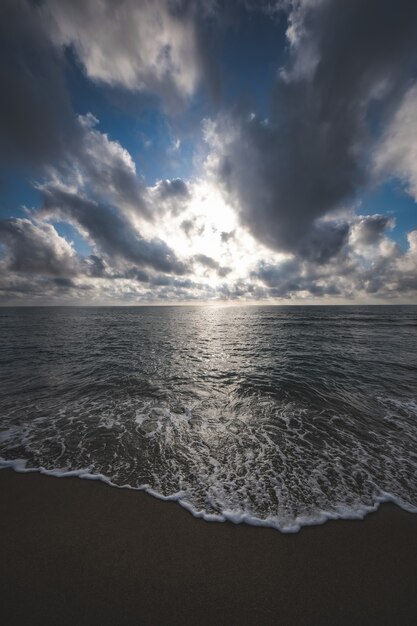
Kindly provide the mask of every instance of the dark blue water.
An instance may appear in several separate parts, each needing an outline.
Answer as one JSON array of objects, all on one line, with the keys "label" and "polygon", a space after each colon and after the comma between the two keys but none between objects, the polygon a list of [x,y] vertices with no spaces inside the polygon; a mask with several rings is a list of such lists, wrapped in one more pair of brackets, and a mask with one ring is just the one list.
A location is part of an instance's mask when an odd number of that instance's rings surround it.
[{"label": "dark blue water", "polygon": [[417,511],[417,307],[363,307],[230,307],[60,308],[0,309],[0,456],[6,464],[22,469],[41,468],[58,474],[72,472],[87,477],[97,476],[116,485],[143,488],[156,495],[177,499],[195,514],[210,519],[242,521],[271,525],[287,532],[332,517],[360,517],[386,499]]}]

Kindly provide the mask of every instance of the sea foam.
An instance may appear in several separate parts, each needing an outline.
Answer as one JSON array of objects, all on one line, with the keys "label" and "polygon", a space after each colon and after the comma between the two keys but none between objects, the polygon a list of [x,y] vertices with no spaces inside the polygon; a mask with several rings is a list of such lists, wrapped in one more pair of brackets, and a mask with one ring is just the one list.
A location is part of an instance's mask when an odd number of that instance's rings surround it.
[{"label": "sea foam", "polygon": [[32,318],[13,312],[16,333],[7,333],[10,317],[0,319],[0,376],[4,382],[0,395],[0,453],[2,467],[102,481],[116,487],[143,490],[157,498],[176,501],[195,516],[210,521],[225,521],[277,528],[283,532],[297,532],[301,527],[340,518],[357,519],[378,508],[381,502],[390,501],[408,511],[417,512],[417,359],[415,351],[417,309],[315,309],[274,309],[263,307],[251,310],[165,309],[152,316],[149,312],[113,309],[87,310],[35,311]]}]

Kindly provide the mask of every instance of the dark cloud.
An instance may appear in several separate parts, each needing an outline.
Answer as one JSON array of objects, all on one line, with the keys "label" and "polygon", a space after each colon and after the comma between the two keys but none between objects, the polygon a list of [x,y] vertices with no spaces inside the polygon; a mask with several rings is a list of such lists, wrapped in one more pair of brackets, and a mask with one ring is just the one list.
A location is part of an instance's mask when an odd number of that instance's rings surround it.
[{"label": "dark cloud", "polygon": [[64,289],[71,289],[75,287],[76,287],[76,285],[72,279],[64,277],[58,277],[53,279],[53,281],[57,287]]},{"label": "dark cloud", "polygon": [[15,218],[0,221],[0,271],[0,298],[3,303],[18,303],[22,301],[26,303],[66,302],[67,295],[70,302],[81,299],[84,293],[92,289],[92,285],[82,280],[90,274],[85,265],[65,239],[60,236],[52,225],[38,221],[32,221],[28,219]]},{"label": "dark cloud", "polygon": [[408,234],[409,247],[405,252],[396,244],[386,237],[386,230],[393,224],[387,216],[374,215],[355,218],[348,224],[349,232],[339,252],[318,263],[316,259],[309,259],[296,255],[279,263],[261,261],[249,277],[254,281],[260,281],[266,288],[266,293],[269,297],[284,298],[336,296],[349,299],[355,296],[375,296],[381,298],[390,298],[413,294],[417,285],[417,230]]},{"label": "dark cloud", "polygon": [[87,298],[89,303],[93,286],[87,283],[79,282],[63,277],[53,277],[34,275],[28,276],[17,274],[9,274],[6,276],[0,276],[0,297],[3,304],[17,305],[24,304],[44,305],[45,304],[72,304]]},{"label": "dark cloud", "polygon": [[189,237],[194,227],[195,221],[195,220],[190,219],[186,219],[181,222],[180,227],[185,233],[188,237]]},{"label": "dark cloud", "polygon": [[42,167],[45,163],[55,160],[76,146],[80,132],[75,120],[62,69],[62,58],[59,51],[52,44],[38,4],[29,0],[2,0],[0,8],[0,159],[9,165],[14,164]]},{"label": "dark cloud", "polygon": [[200,235],[199,236],[203,234],[205,230],[205,224],[199,224],[199,220],[196,216],[192,218],[186,219],[181,222],[180,227],[190,239],[194,234]]},{"label": "dark cloud", "polygon": [[229,240],[233,239],[235,235],[235,231],[226,232],[224,231],[222,232],[221,232],[220,236],[222,243],[228,243],[229,241]]},{"label": "dark cloud", "polygon": [[108,273],[108,269],[107,265],[103,259],[96,255],[92,254],[82,260],[82,263],[87,274],[95,278],[100,278],[107,277]]},{"label": "dark cloud", "polygon": [[150,277],[148,273],[143,270],[133,267],[135,268],[130,268],[123,274],[116,274],[114,278],[126,278],[135,280],[142,283],[150,283]]},{"label": "dark cloud", "polygon": [[166,179],[158,182],[157,187],[158,193],[162,201],[173,198],[187,199],[190,195],[186,183],[181,179],[177,178],[177,179],[170,180]]},{"label": "dark cloud", "polygon": [[59,178],[66,184],[77,187],[78,191],[94,199],[111,204],[128,213],[140,215],[148,219],[152,219],[153,213],[147,195],[147,189],[141,176],[137,174],[134,162],[128,151],[123,148],[119,142],[110,139],[108,135],[101,132],[96,128],[98,120],[90,113],[78,118],[78,125],[80,132],[79,140],[76,153],[55,168],[50,170],[55,178]]},{"label": "dark cloud", "polygon": [[[386,237],[393,218],[380,215],[354,217],[350,209],[371,177],[400,176],[416,196],[417,182],[414,142],[417,62],[417,3],[410,0],[230,0],[157,0],[141,3],[134,0],[72,0],[4,0],[0,4],[0,158],[7,166],[26,165],[35,168],[43,207],[28,213],[32,219],[8,219],[0,222],[0,291],[4,300],[72,302],[82,298],[111,300],[240,299],[373,296],[388,298],[417,290],[417,231],[410,232],[406,251]],[[199,199],[193,201],[199,183],[213,185],[213,179],[204,172],[188,185],[182,179],[163,179],[147,188],[131,156],[116,139],[98,130],[98,120],[91,114],[75,116],[65,81],[66,64],[76,62],[90,80],[123,99],[127,91],[140,111],[158,106],[173,117],[188,102],[187,119],[182,122],[192,138],[195,119],[214,105],[225,108],[228,98],[207,102],[201,88],[220,95],[217,60],[226,31],[236,28],[243,11],[260,11],[275,19],[287,12],[289,45],[287,61],[272,90],[270,113],[266,120],[241,108],[228,115],[223,108],[215,126],[205,126],[211,151],[206,163],[209,173],[214,171],[247,228],[270,249],[287,252],[287,259],[255,247],[241,228],[223,232],[221,220],[210,229],[210,215],[197,215]],[[188,236],[187,247],[194,252],[205,228],[224,244],[219,259],[199,253],[182,262],[174,249],[154,235],[164,219],[164,231],[175,228],[179,227]],[[73,225],[89,242],[92,253],[82,258],[49,222],[54,219]],[[239,278],[239,267],[225,267],[232,262],[229,252],[240,246],[255,252],[251,268]],[[192,272],[211,279],[198,283]],[[236,63],[237,74],[246,69]]]},{"label": "dark cloud", "polygon": [[[160,99],[166,111],[174,110],[193,95],[204,77],[204,84],[214,84],[214,72],[212,58],[213,47],[207,29],[213,12],[208,3],[162,0],[140,4],[134,0],[121,0],[116,4],[108,0],[99,3],[85,0],[2,0],[0,8],[0,157],[10,165],[14,163],[40,168],[65,156],[70,157],[77,152],[82,133],[74,113],[65,77],[67,66],[65,50],[71,46],[90,79],[99,83],[155,96]],[[125,172],[114,170],[113,175],[121,174],[120,185],[127,182],[125,193],[129,194],[130,179],[123,179]],[[138,109],[137,98],[134,107]]]},{"label": "dark cloud", "polygon": [[239,211],[242,220],[257,238],[272,248],[316,256],[320,262],[344,243],[344,229],[330,232],[316,221],[352,199],[360,187],[367,182],[366,156],[371,140],[371,130],[392,114],[403,96],[410,78],[415,77],[417,45],[417,3],[411,0],[323,0],[319,2],[294,2],[291,16],[293,46],[289,61],[273,91],[270,114],[267,120],[243,113],[236,113],[232,121],[227,117],[219,121],[212,144],[217,157],[215,168],[219,177]]},{"label": "dark cloud", "polygon": [[323,264],[336,255],[340,253],[348,238],[350,228],[348,223],[341,221],[336,222],[330,221],[316,220],[311,227],[308,233],[299,241],[298,252],[301,257],[318,264]]},{"label": "dark cloud", "polygon": [[30,274],[53,275],[57,276],[74,274],[78,271],[76,254],[69,244],[61,237],[51,225],[39,222],[34,223],[27,219],[14,218],[0,221],[0,242],[6,247],[5,256],[7,271]]},{"label": "dark cloud", "polygon": [[152,206],[153,215],[158,215],[171,214],[173,217],[179,215],[186,207],[191,195],[187,185],[182,179],[178,178],[170,180],[168,179],[158,181],[156,185],[149,190],[149,202]]},{"label": "dark cloud", "polygon": [[220,267],[217,261],[211,257],[208,256],[203,254],[198,254],[193,257],[193,258],[196,262],[202,265],[207,268],[211,269],[216,270]]},{"label": "dark cloud", "polygon": [[[273,265],[262,262],[257,269],[251,275],[251,279],[259,279],[268,289],[266,293],[269,297],[280,298],[287,298],[302,297],[306,295],[317,297],[321,297],[327,295],[341,295],[342,293],[338,283],[338,279],[332,274],[325,271],[320,272],[314,264],[309,265],[307,262],[297,259],[284,262],[278,265]],[[335,269],[335,263],[332,268]]]},{"label": "dark cloud", "polygon": [[230,267],[224,266],[220,266],[217,271],[218,276],[222,278],[224,278],[228,276],[232,271],[232,268]]},{"label": "dark cloud", "polygon": [[231,268],[222,266],[214,259],[204,254],[198,254],[193,256],[193,260],[206,268],[210,270],[216,271],[220,277],[224,277],[228,275],[232,271]]},{"label": "dark cloud", "polygon": [[157,270],[169,273],[182,274],[186,273],[187,267],[180,261],[166,243],[158,239],[146,240],[136,231],[125,216],[110,207],[62,190],[51,185],[43,189],[43,208],[39,214],[45,216],[52,215],[71,222],[82,229],[93,243],[106,255],[113,260],[123,260],[144,267],[151,267]]}]

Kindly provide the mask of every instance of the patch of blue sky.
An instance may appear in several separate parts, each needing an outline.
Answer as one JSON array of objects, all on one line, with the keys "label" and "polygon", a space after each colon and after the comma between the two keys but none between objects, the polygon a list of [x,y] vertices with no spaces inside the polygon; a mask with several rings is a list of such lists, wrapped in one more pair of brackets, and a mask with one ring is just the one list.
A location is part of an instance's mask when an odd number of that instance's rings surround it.
[{"label": "patch of blue sky", "polygon": [[[67,79],[75,111],[80,114],[91,113],[99,119],[99,130],[108,134],[111,139],[116,140],[129,151],[137,167],[137,171],[144,177],[146,184],[152,185],[161,178],[176,178],[191,179],[195,171],[195,155],[201,140],[201,123],[203,118],[211,115],[218,110],[219,102],[211,100],[204,83],[184,109],[169,115],[165,113],[156,99],[138,92],[133,93],[100,85],[88,80],[72,52],[67,50]],[[268,116],[271,87],[284,60],[286,20],[282,18],[278,23],[259,13],[244,13],[234,27],[230,27],[226,34],[219,67],[222,85],[220,97],[228,109],[239,101],[253,108],[260,116]]]},{"label": "patch of blue sky", "polygon": [[287,27],[287,22],[283,14],[279,20],[272,20],[263,14],[255,13],[244,13],[235,28],[229,32],[225,42],[222,58],[223,90],[226,101],[233,106],[238,99],[249,106],[255,108],[254,113],[266,118],[269,112],[271,87],[278,77],[280,67],[284,64],[285,53],[287,45],[285,35]]},{"label": "patch of blue sky", "polygon": [[23,217],[27,216],[26,209],[31,209],[38,206],[40,201],[40,196],[39,192],[28,179],[25,172],[20,172],[3,167],[1,176],[0,189],[0,219],[12,217]]},{"label": "patch of blue sky", "polygon": [[70,51],[67,51],[67,81],[70,89],[74,110],[79,114],[92,113],[99,121],[98,129],[108,135],[110,139],[118,141],[130,154],[135,163],[138,174],[144,177],[146,184],[152,185],[161,178],[188,178],[192,175],[194,146],[194,140],[191,136],[179,137],[173,128],[177,121],[171,119],[163,112],[156,99],[138,92],[133,93],[96,84],[88,79]]},{"label": "patch of blue sky", "polygon": [[72,242],[74,249],[82,256],[88,256],[93,252],[89,244],[72,225],[67,223],[61,222],[57,222],[53,221],[52,224],[59,235],[64,238],[69,242]]}]

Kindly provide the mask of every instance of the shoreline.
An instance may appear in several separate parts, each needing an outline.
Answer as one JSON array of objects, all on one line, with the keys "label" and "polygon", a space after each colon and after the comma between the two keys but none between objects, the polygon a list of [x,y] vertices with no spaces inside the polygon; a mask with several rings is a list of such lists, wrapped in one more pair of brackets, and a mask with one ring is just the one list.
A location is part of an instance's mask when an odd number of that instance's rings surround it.
[{"label": "shoreline", "polygon": [[84,470],[49,470],[42,467],[26,467],[26,461],[22,459],[9,461],[0,458],[0,471],[9,470],[21,474],[37,474],[57,478],[74,478],[102,483],[113,488],[143,493],[163,502],[174,502],[194,517],[210,523],[220,523],[229,522],[235,525],[243,524],[255,527],[269,528],[283,534],[296,534],[306,527],[320,526],[330,521],[344,520],[351,521],[362,520],[370,514],[378,511],[381,505],[389,503],[407,512],[417,514],[417,508],[410,505],[405,506],[389,493],[385,494],[379,498],[373,506],[363,505],[362,509],[352,510],[343,514],[321,511],[319,517],[306,521],[306,519],[298,522],[292,526],[283,528],[279,526],[270,518],[263,519],[233,512],[221,514],[209,514],[203,510],[197,511],[192,505],[175,494],[167,496],[160,494],[148,485],[144,485],[140,487],[133,487],[127,484],[121,485],[115,483],[109,478],[102,474],[92,474]]},{"label": "shoreline", "polygon": [[417,516],[390,504],[382,504],[377,512],[368,514],[363,520],[331,520],[322,525],[304,527],[296,534],[279,533],[275,529],[228,522],[214,524],[197,519],[175,502],[161,501],[141,491],[111,488],[103,482],[16,472],[3,468],[0,472],[0,495],[3,513],[0,519],[0,611],[3,623],[13,624],[144,624],[148,625],[229,624],[265,625],[272,624],[414,624],[417,620]]}]

